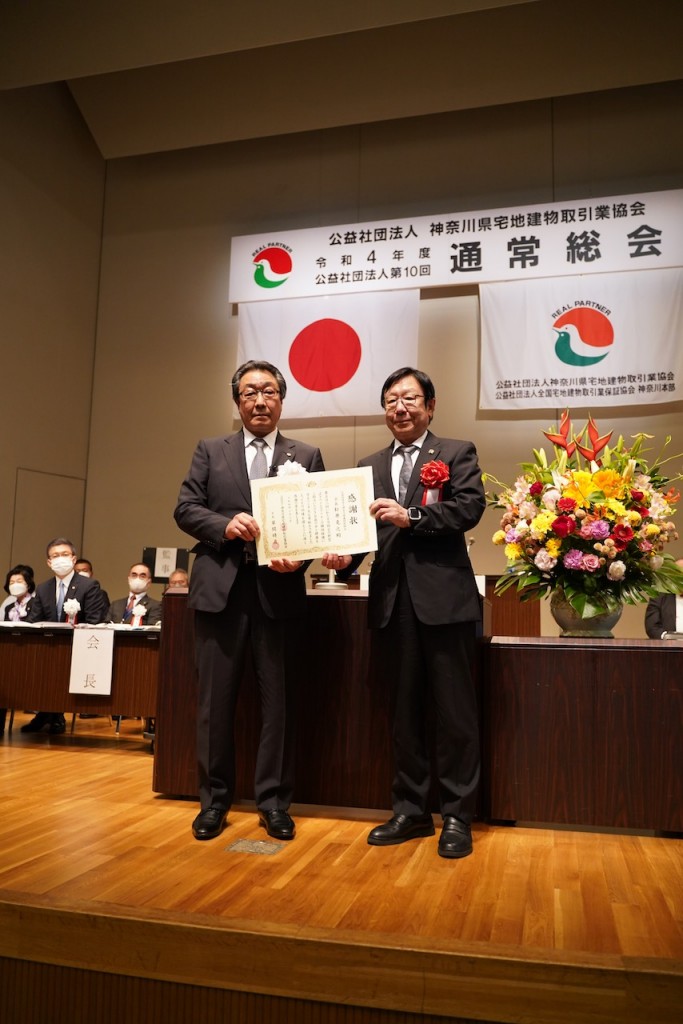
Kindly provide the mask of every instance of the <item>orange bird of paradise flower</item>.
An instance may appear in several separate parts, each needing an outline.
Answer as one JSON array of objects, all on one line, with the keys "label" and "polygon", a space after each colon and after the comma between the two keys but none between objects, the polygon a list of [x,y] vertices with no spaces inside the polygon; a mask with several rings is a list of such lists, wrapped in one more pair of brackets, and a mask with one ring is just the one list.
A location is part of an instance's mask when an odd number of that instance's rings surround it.
[{"label": "orange bird of paradise flower", "polygon": [[570,440],[571,422],[568,410],[565,409],[561,417],[559,429],[559,433],[543,432],[547,439],[556,446],[566,450],[569,457],[573,454],[577,446],[575,441]]},{"label": "orange bird of paradise flower", "polygon": [[591,414],[588,424],[580,436],[581,439],[587,428],[589,437],[592,447],[583,446],[577,439],[577,447],[580,453],[590,462],[600,463],[597,457],[600,452],[606,447],[612,437],[613,431],[601,437],[596,424]]}]

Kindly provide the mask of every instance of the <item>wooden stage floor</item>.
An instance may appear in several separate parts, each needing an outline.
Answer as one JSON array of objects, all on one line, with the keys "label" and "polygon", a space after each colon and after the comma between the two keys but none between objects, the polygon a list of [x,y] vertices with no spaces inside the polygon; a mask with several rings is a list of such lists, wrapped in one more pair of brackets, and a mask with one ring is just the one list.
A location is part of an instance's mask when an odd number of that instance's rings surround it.
[{"label": "wooden stage floor", "polygon": [[[2,819],[0,826],[0,1019],[15,1024],[68,1018],[32,1009],[26,991],[52,986],[53,1007],[73,991],[70,1022],[116,1020],[114,986],[123,985],[127,1022],[158,1019],[149,1009],[163,988],[170,994],[163,1020],[393,1022],[444,1021],[547,1022],[679,1022],[683,1003],[683,841],[675,838],[538,828],[474,825],[475,853],[461,862],[437,857],[437,836],[386,849],[367,846],[367,830],[388,814],[295,806],[298,836],[292,843],[272,843],[258,826],[254,806],[238,805],[220,839],[199,843],[190,835],[197,804],[151,793],[152,757],[138,721],[123,720],[119,737],[106,718],[77,720],[74,736],[21,735],[19,728],[28,716],[17,712],[13,734],[1,737]],[[109,1011],[95,1010],[98,985],[110,986]],[[230,996],[231,1010],[209,1010],[210,999]],[[155,996],[133,986],[156,985]]]}]

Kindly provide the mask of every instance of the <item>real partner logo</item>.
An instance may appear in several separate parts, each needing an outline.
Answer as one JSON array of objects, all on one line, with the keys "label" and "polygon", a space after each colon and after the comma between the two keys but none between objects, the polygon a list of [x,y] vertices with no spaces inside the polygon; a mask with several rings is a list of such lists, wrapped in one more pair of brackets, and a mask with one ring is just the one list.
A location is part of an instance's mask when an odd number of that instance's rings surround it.
[{"label": "real partner logo", "polygon": [[584,367],[596,364],[606,358],[614,341],[614,329],[610,320],[611,310],[594,301],[577,301],[572,305],[563,306],[552,314],[554,320],[553,329],[557,334],[555,345],[555,352],[560,361],[569,366]]},{"label": "real partner logo", "polygon": [[292,250],[284,244],[269,244],[259,249],[254,253],[252,262],[255,266],[254,281],[260,287],[270,289],[278,287],[286,282],[293,269],[293,263],[291,254]]}]

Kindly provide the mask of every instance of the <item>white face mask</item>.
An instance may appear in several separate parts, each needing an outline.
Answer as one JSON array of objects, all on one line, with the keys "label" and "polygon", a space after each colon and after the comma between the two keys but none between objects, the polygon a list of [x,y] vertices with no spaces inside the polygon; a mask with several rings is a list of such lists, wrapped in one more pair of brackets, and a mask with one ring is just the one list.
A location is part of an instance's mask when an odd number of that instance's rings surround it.
[{"label": "white face mask", "polygon": [[66,576],[73,569],[74,563],[73,557],[61,556],[50,559],[50,568],[58,577]]},{"label": "white face mask", "polygon": [[80,570],[77,575],[80,575],[86,578],[90,578],[92,574],[88,571]]},{"label": "white face mask", "polygon": [[25,595],[28,591],[28,585],[24,582],[9,583],[9,592],[11,596],[19,598]]},{"label": "white face mask", "polygon": [[137,578],[129,578],[128,581],[130,591],[134,594],[141,594],[147,589],[148,581]]}]

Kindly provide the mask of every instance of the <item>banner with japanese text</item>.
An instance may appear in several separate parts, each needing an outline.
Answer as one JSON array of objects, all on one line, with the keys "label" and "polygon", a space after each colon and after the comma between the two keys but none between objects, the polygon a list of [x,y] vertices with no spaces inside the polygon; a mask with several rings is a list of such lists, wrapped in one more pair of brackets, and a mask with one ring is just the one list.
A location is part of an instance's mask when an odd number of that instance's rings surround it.
[{"label": "banner with japanese text", "polygon": [[269,232],[232,238],[228,301],[236,303],[402,289],[450,287],[502,281],[654,269],[683,265],[683,189],[621,196],[573,200],[491,210],[454,213],[306,229]]},{"label": "banner with japanese text", "polygon": [[314,418],[381,414],[381,385],[390,373],[403,366],[416,364],[418,346],[419,290],[408,290],[240,304],[239,313],[238,365],[247,360],[265,360],[277,365],[287,381],[287,392],[283,407],[284,418]]},{"label": "banner with japanese text", "polygon": [[487,284],[480,287],[481,327],[480,409],[527,409],[664,403],[683,400],[683,269],[668,269],[645,272],[552,278],[523,282]]}]

